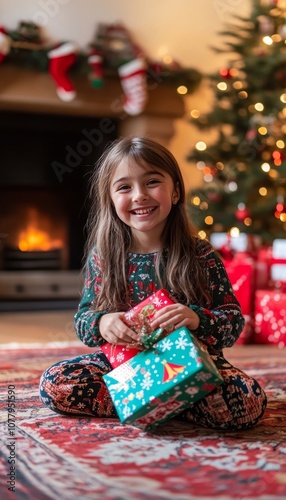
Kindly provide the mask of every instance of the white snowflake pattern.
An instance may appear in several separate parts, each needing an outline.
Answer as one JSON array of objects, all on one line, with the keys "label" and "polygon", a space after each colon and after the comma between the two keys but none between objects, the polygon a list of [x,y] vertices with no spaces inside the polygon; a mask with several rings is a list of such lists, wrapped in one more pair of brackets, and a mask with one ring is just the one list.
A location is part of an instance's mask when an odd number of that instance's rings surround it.
[{"label": "white snowflake pattern", "polygon": [[155,296],[153,301],[154,305],[158,307],[162,307],[163,305],[163,300],[161,299],[157,296]]},{"label": "white snowflake pattern", "polygon": [[144,397],[144,392],[143,390],[141,391],[136,392],[135,396],[138,400],[142,400]]},{"label": "white snowflake pattern", "polygon": [[122,411],[122,414],[124,418],[125,419],[129,417],[131,415],[132,415],[131,409],[126,405],[126,407],[125,405]]},{"label": "white snowflake pattern", "polygon": [[119,363],[124,361],[124,355],[121,351],[121,353],[118,353],[116,357],[116,361],[119,362]]},{"label": "white snowflake pattern", "polygon": [[133,320],[134,318],[135,316],[136,318],[136,314],[132,309],[128,311],[125,314],[126,319],[129,320]]},{"label": "white snowflake pattern", "polygon": [[197,350],[194,345],[191,345],[190,347],[189,356],[192,358],[196,358],[197,356]]},{"label": "white snowflake pattern", "polygon": [[186,347],[190,345],[190,344],[185,334],[183,333],[181,333],[179,339],[176,340],[175,343],[177,349],[185,350]]},{"label": "white snowflake pattern", "polygon": [[164,339],[163,339],[161,344],[161,348],[163,352],[168,351],[170,351],[172,349],[173,343],[168,337]]},{"label": "white snowflake pattern", "polygon": [[141,384],[140,384],[142,388],[142,389],[146,390],[150,390],[150,389],[152,386],[154,382],[149,375],[148,377],[144,377],[144,378]]}]

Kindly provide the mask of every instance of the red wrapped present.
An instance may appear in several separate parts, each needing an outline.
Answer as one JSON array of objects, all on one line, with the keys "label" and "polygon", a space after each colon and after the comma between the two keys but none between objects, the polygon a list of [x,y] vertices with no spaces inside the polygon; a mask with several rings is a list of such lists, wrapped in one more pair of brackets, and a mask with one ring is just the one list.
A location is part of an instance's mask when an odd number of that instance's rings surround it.
[{"label": "red wrapped present", "polygon": [[271,287],[278,288],[284,292],[286,292],[286,239],[277,239],[273,241],[271,258],[270,267],[270,279]]},{"label": "red wrapped present", "polygon": [[258,344],[276,344],[280,348],[285,347],[286,343],[286,293],[283,293],[281,290],[275,289],[256,290],[255,307],[255,315],[254,342]]},{"label": "red wrapped present", "polygon": [[114,368],[129,360],[141,351],[142,349],[137,348],[126,345],[113,345],[107,342],[100,347],[108,359],[113,368]]},{"label": "red wrapped present", "polygon": [[233,288],[235,295],[241,306],[242,312],[245,315],[251,315],[253,312],[253,305],[254,283],[254,263],[253,259],[242,253],[238,253],[231,261],[226,261],[224,262],[226,270]]},{"label": "red wrapped present", "polygon": [[263,289],[268,287],[270,282],[271,275],[270,274],[272,258],[272,250],[271,246],[266,246],[259,249],[255,262],[255,289]]},{"label": "red wrapped present", "polygon": [[[140,342],[140,335],[147,335],[152,332],[150,328],[150,321],[153,317],[156,311],[161,309],[175,302],[175,300],[168,291],[164,289],[160,289],[160,290],[151,295],[146,299],[132,308],[124,314],[126,324],[134,331],[138,334],[138,339]],[[100,347],[108,359],[113,368],[118,366],[130,359],[140,352],[144,348],[139,346],[134,347],[125,345],[113,345],[107,342]]]},{"label": "red wrapped present", "polygon": [[244,344],[250,342],[253,331],[254,296],[254,287],[255,271],[254,260],[244,253],[237,253],[231,261],[223,261],[235,295],[240,304],[245,321],[245,326],[236,344]]}]

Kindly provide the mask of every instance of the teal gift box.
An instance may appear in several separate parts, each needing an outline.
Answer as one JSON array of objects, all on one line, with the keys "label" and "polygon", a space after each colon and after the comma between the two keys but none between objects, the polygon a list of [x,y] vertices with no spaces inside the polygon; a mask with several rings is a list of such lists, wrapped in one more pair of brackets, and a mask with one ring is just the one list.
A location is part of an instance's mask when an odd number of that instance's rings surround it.
[{"label": "teal gift box", "polygon": [[181,327],[157,342],[150,348],[141,352],[103,376],[106,385],[108,389],[121,422],[134,425],[143,429],[153,429],[162,423],[178,414],[193,403],[207,394],[223,381],[221,376],[207,351],[186,327]]}]

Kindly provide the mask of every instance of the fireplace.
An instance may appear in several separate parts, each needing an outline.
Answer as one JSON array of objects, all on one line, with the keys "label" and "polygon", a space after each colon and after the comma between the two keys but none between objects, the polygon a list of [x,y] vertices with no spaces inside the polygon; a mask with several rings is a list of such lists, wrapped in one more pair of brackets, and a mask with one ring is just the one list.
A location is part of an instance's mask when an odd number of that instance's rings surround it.
[{"label": "fireplace", "polygon": [[99,118],[5,111],[1,113],[0,136],[1,159],[0,174],[0,310],[5,311],[9,310],[73,308],[78,304],[82,283],[81,272],[85,239],[85,224],[89,208],[88,187],[91,173],[97,160],[110,140],[114,140],[118,136],[116,119]]}]

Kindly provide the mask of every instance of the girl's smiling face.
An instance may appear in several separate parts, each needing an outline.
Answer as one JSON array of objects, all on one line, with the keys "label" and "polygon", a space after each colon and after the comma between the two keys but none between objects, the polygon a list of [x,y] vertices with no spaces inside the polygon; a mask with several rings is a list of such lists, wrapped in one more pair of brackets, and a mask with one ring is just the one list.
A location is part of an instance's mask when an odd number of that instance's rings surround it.
[{"label": "girl's smiling face", "polygon": [[121,220],[131,228],[132,235],[140,240],[140,233],[147,233],[156,237],[161,236],[173,204],[177,203],[180,197],[178,188],[176,187],[170,175],[162,169],[151,165],[141,166],[133,162],[131,164],[126,160],[122,160],[116,169],[111,179],[111,183],[110,192],[116,213]]}]

